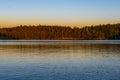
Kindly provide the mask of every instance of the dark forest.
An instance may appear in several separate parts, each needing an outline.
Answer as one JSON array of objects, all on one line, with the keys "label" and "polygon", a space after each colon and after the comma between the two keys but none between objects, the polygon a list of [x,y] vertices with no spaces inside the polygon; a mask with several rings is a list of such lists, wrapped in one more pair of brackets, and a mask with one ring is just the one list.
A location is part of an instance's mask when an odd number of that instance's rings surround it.
[{"label": "dark forest", "polygon": [[104,25],[100,25],[92,26],[87,26],[80,28],[76,27],[72,28],[68,26],[54,26],[40,25],[34,26],[34,25],[32,26],[22,25],[10,28],[0,28],[0,39],[3,40],[120,40],[120,24],[108,24]]}]

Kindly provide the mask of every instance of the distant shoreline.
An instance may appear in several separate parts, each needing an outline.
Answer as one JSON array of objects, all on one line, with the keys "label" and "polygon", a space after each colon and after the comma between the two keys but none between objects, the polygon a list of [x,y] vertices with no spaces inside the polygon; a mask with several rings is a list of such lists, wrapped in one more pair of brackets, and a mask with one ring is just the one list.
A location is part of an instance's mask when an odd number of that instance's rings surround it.
[{"label": "distant shoreline", "polygon": [[91,26],[87,26],[82,28],[74,27],[74,28],[63,26],[46,26],[42,25],[34,26],[27,26],[25,25],[17,26],[13,28],[1,28],[0,31],[0,39],[3,40],[120,40],[120,23],[118,24],[111,24],[101,25]]},{"label": "distant shoreline", "polygon": [[0,40],[0,44],[39,44],[44,43],[42,44],[47,43],[83,43],[84,44],[89,43],[92,44],[90,43],[95,44],[93,43],[98,44],[103,44],[101,43],[106,44],[120,44],[120,40]]},{"label": "distant shoreline", "polygon": [[53,42],[51,41],[64,41],[62,42],[67,41],[120,41],[120,40],[0,40],[0,42],[3,41],[3,42],[6,41],[11,41],[12,42],[13,41],[20,42],[18,41],[23,42],[21,41],[26,42],[27,41],[28,42],[32,42],[37,41],[35,42],[47,41],[45,42],[49,41]]}]

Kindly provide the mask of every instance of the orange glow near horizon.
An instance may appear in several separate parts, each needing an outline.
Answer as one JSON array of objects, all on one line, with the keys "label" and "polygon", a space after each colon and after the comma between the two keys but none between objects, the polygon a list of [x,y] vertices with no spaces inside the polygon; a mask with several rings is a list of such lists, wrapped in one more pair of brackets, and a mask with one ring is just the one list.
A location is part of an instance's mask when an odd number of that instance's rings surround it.
[{"label": "orange glow near horizon", "polygon": [[120,0],[91,0],[93,1],[87,0],[58,0],[60,1],[52,0],[1,0],[0,3],[0,27],[14,27],[20,25],[40,25],[38,24],[45,25],[58,25],[63,26],[80,27],[93,25],[106,24],[110,24],[119,23],[120,21]]},{"label": "orange glow near horizon", "polygon": [[119,19],[118,21],[111,21],[113,20],[109,21],[111,20],[104,22],[106,21],[74,21],[76,20],[68,21],[64,20],[63,22],[63,20],[59,21],[58,20],[56,21],[50,20],[52,21],[48,20],[49,21],[45,20],[41,21],[43,20],[0,20],[1,24],[0,22],[0,28],[7,27],[15,27],[21,25],[40,25],[38,24],[43,25],[53,25],[64,26],[77,27],[81,27],[94,25],[105,24],[110,24],[119,23]]}]

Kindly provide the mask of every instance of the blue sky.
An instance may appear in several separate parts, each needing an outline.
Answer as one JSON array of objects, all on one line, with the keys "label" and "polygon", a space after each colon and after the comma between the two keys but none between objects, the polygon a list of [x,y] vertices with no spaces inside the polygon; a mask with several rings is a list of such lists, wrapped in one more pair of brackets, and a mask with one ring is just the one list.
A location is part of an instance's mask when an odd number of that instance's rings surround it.
[{"label": "blue sky", "polygon": [[0,26],[12,26],[24,24],[29,25],[29,24],[34,25],[40,24],[53,25],[61,25],[76,26],[80,27],[86,25],[106,24],[109,23],[119,23],[120,19],[120,0],[0,0]]}]

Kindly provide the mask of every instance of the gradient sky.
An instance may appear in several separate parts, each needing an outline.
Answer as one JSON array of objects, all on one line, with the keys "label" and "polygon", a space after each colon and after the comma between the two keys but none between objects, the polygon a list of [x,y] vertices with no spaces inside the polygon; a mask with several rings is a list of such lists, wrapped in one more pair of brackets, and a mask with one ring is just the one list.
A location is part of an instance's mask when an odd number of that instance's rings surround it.
[{"label": "gradient sky", "polygon": [[80,26],[91,25],[101,24],[114,23],[119,23],[120,21],[120,0],[0,0],[0,27],[4,27],[20,25],[22,24],[29,25],[35,25],[40,24],[45,25],[60,25],[75,26],[82,27]]}]

